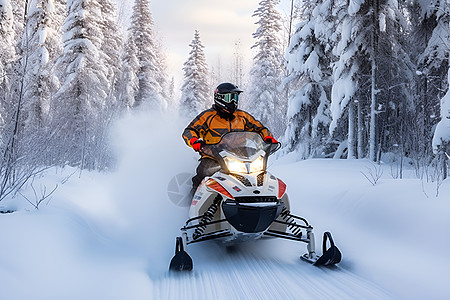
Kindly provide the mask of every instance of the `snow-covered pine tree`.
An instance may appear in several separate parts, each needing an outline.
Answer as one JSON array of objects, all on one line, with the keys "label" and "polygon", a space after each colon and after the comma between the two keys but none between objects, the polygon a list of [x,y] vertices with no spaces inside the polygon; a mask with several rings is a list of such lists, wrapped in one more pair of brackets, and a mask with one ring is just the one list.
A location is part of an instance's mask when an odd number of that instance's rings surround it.
[{"label": "snow-covered pine tree", "polygon": [[[332,101],[331,109],[333,118],[330,128],[330,133],[341,132],[347,128],[348,144],[348,157],[355,157],[358,152],[358,157],[362,157],[367,147],[369,150],[369,159],[374,160],[379,159],[380,151],[386,151],[400,141],[394,141],[400,137],[389,134],[399,129],[402,124],[390,122],[401,115],[400,119],[407,115],[407,88],[404,81],[411,66],[404,51],[400,33],[405,32],[405,23],[399,9],[397,2],[381,0],[364,1],[339,1],[336,7],[336,14],[338,23],[337,30],[339,41],[333,52],[338,58],[333,69],[333,78]],[[364,131],[368,131],[368,143],[364,138]],[[342,122],[342,117],[347,118],[348,122]]]},{"label": "snow-covered pine tree", "polygon": [[56,16],[55,18],[56,24],[55,26],[60,29],[61,29],[67,15],[67,0],[54,0],[55,9]]},{"label": "snow-covered pine tree", "polygon": [[[21,11],[18,7],[14,7],[15,4],[25,5],[25,2],[14,1],[12,7],[10,1],[0,0],[0,35],[1,39],[0,52],[0,93],[1,109],[0,114],[5,123],[0,125],[0,201],[9,194],[14,192],[21,188],[26,182],[41,170],[39,165],[35,164],[37,149],[33,147],[37,144],[28,142],[32,139],[24,140],[23,121],[22,123],[24,110],[23,103],[23,76],[24,66],[20,66],[20,59],[16,58],[20,56],[20,47],[17,47],[19,54],[16,56],[15,46],[18,45],[15,32],[21,33],[21,28],[23,28],[24,16],[22,15],[13,22],[12,21],[15,12]],[[14,27],[13,23],[18,25]]]},{"label": "snow-covered pine tree", "polygon": [[67,4],[68,14],[63,26],[63,41],[64,51],[57,63],[57,68],[62,71],[61,87],[55,97],[55,102],[53,106],[53,128],[58,131],[54,134],[57,138],[54,150],[57,160],[64,164],[68,163],[90,169],[100,167],[97,158],[101,154],[99,150],[102,137],[98,135],[98,116],[104,108],[109,86],[107,77],[108,69],[105,65],[104,54],[100,51],[103,40],[102,27],[100,23],[103,19],[101,12],[101,4],[96,0],[69,0]]},{"label": "snow-covered pine tree", "polygon": [[427,27],[426,30],[428,31],[425,42],[426,47],[419,57],[419,70],[427,76],[428,81],[444,82],[445,86],[439,85],[435,88],[439,98],[444,94],[446,82],[446,71],[450,57],[449,51],[450,35],[450,1],[432,0],[431,0],[421,2],[422,6],[422,24]]},{"label": "snow-covered pine tree", "polygon": [[12,65],[15,58],[14,33],[13,22],[13,16],[11,2],[8,0],[0,0],[0,42],[0,66],[0,135],[1,133],[0,142],[0,147],[2,144],[3,132],[3,127],[10,107],[9,103],[10,99],[10,92],[12,72]]},{"label": "snow-covered pine tree", "polygon": [[408,136],[407,127],[416,119],[416,109],[414,106],[414,95],[413,97],[414,84],[413,80],[416,67],[411,61],[407,52],[408,46],[406,32],[408,32],[407,21],[402,11],[404,8],[404,2],[392,1],[380,1],[380,7],[378,21],[377,23],[380,31],[377,70],[379,78],[377,84],[379,92],[378,97],[378,105],[377,112],[378,116],[377,126],[379,133],[377,137],[378,151],[376,160],[379,160],[382,153],[399,153],[401,157],[407,153],[411,153],[411,147]]},{"label": "snow-covered pine tree", "polygon": [[123,33],[118,24],[116,8],[116,1],[108,0],[102,0],[100,8],[102,19],[99,23],[102,31],[102,42],[99,48],[101,56],[103,55],[102,63],[106,69],[105,75],[108,83],[103,109],[97,114],[97,123],[95,135],[97,138],[95,147],[96,149],[96,155],[95,160],[97,165],[101,168],[106,167],[112,160],[113,155],[108,144],[108,130],[111,123],[120,113],[123,108],[118,100],[118,94],[120,75],[121,52],[123,47]]},{"label": "snow-covered pine tree", "polygon": [[[450,145],[450,88],[448,88],[446,93],[441,100],[440,107],[440,120],[438,124],[434,133],[433,142],[433,149],[436,151],[445,144]],[[447,75],[448,76],[447,81],[448,86],[450,87],[450,67],[449,67]]]},{"label": "snow-covered pine tree", "polygon": [[12,8],[14,22],[13,26],[16,38],[18,38],[22,37],[25,25],[26,19],[26,12],[29,0],[10,0]]},{"label": "snow-covered pine tree", "polygon": [[162,62],[162,56],[153,30],[154,24],[150,9],[148,0],[135,0],[133,11],[131,18],[131,26],[129,29],[129,37],[128,42],[134,43],[136,54],[136,58],[139,63],[139,67],[137,75],[139,83],[135,96],[134,106],[138,106],[142,103],[146,103],[152,108],[156,110],[165,110],[167,107],[167,99],[165,99],[167,88],[164,84],[168,84]]},{"label": "snow-covered pine tree", "polygon": [[416,143],[418,147],[414,149],[418,157],[430,157],[431,151],[429,142],[432,137],[433,128],[438,121],[439,109],[439,102],[447,88],[447,82],[445,79],[449,58],[450,32],[450,1],[427,0],[414,2],[415,6],[410,6],[410,14],[417,17],[412,24],[414,26],[411,41],[411,55],[417,64],[417,73],[416,82],[418,93],[415,105],[417,110],[415,122],[412,124],[415,128]]},{"label": "snow-covered pine tree", "polygon": [[118,97],[119,105],[125,108],[130,109],[135,106],[135,103],[139,86],[139,77],[138,77],[140,68],[139,61],[137,57],[137,51],[135,45],[131,36],[130,36],[124,46],[123,51],[121,57],[121,68],[120,77],[118,91]]},{"label": "snow-covered pine tree", "polygon": [[254,12],[253,16],[258,18],[257,23],[259,26],[253,36],[256,41],[252,48],[256,50],[256,54],[253,59],[253,65],[250,72],[250,81],[248,90],[247,101],[248,110],[277,136],[281,136],[284,132],[285,126],[285,116],[287,101],[284,96],[279,90],[284,74],[284,63],[282,55],[282,51],[283,47],[279,36],[282,30],[281,17],[275,6],[279,4],[279,0],[263,0],[259,2],[259,8]]},{"label": "snow-covered pine tree", "polygon": [[174,76],[172,76],[169,84],[168,93],[168,98],[172,100],[173,101],[171,101],[173,105],[169,105],[171,106],[167,109],[169,110],[176,111],[178,110],[178,103],[179,102],[175,101],[175,80]]},{"label": "snow-covered pine tree", "polygon": [[[333,64],[331,99],[331,105],[332,121],[329,128],[331,134],[335,140],[342,142],[348,146],[348,158],[356,158],[355,147],[356,143],[355,138],[355,120],[354,99],[355,93],[358,88],[357,83],[358,78],[354,75],[358,72],[361,73],[361,66],[360,59],[357,54],[359,49],[358,43],[354,41],[354,36],[359,37],[359,43],[363,43],[365,38],[361,38],[362,25],[355,21],[355,17],[353,11],[355,8],[351,5],[360,5],[360,1],[352,2],[347,8],[346,1],[336,1],[336,5],[335,12],[337,24],[336,30],[338,38],[338,42],[334,45],[333,52],[337,59]],[[347,122],[341,120],[344,116],[348,117]],[[360,100],[357,105],[361,105]],[[344,115],[347,110],[348,114]]]},{"label": "snow-covered pine tree", "polygon": [[15,88],[17,88],[16,80],[18,71],[16,47],[17,41],[16,29],[14,2],[7,0],[0,0],[0,96],[0,190],[0,196],[4,195],[4,186],[8,185],[13,179],[16,166],[20,156],[18,152],[18,127],[19,122],[18,118],[19,112],[19,108],[15,100]]},{"label": "snow-covered pine tree", "polygon": [[184,72],[184,80],[181,89],[182,94],[180,101],[180,113],[185,116],[192,117],[196,115],[209,106],[212,102],[212,96],[210,92],[208,69],[203,44],[201,43],[199,31],[195,29],[194,38],[189,45],[191,49],[188,58],[184,64],[183,70]]},{"label": "snow-covered pine tree", "polygon": [[[450,89],[449,87],[446,94],[441,100],[440,108],[441,108],[440,116],[441,118],[439,122],[436,127],[433,138],[432,142],[433,146],[433,151],[440,156],[439,158],[441,161],[443,177],[444,180],[448,176],[447,172],[448,160],[448,153],[450,149]],[[449,66],[447,77],[448,75],[447,83],[450,88],[450,67]]]},{"label": "snow-covered pine tree", "polygon": [[123,46],[122,33],[118,25],[117,20],[116,4],[109,0],[102,0],[101,11],[103,19],[101,23],[103,36],[102,42],[100,50],[105,54],[105,63],[107,70],[106,74],[109,84],[109,89],[108,98],[109,106],[115,106],[115,98],[117,93],[120,68],[120,54]]},{"label": "snow-covered pine tree", "polygon": [[243,56],[241,49],[241,42],[242,41],[238,40],[235,43],[235,49],[233,54],[232,73],[232,82],[238,86],[242,88],[243,86]]},{"label": "snow-covered pine tree", "polygon": [[167,109],[169,105],[174,105],[177,101],[169,96],[170,92],[170,83],[169,76],[167,72],[167,62],[165,54],[163,50],[164,46],[161,39],[157,38],[155,41],[155,51],[157,58],[156,62],[155,62],[157,70],[158,70],[155,75],[156,82],[158,83],[161,88],[161,92],[160,93],[161,97],[165,100],[162,107],[165,109]]},{"label": "snow-covered pine tree", "polygon": [[330,66],[332,56],[331,51],[332,47],[331,34],[333,27],[331,12],[333,1],[313,1],[305,2],[301,8],[301,14],[306,17],[297,27],[293,36],[286,54],[288,75],[285,81],[291,88],[287,117],[288,123],[285,135],[285,140],[288,144],[288,151],[297,151],[302,159],[322,155],[328,135],[328,129],[330,121],[329,100],[331,87],[330,78],[331,70]]},{"label": "snow-covered pine tree", "polygon": [[52,70],[55,58],[61,54],[62,50],[59,29],[55,25],[57,24],[55,6],[53,0],[31,0],[29,8],[25,32],[22,39],[22,65],[27,68],[24,71],[24,89],[23,93],[24,111],[24,120],[25,130],[30,134],[37,133],[47,124],[51,97],[58,85],[58,80]]}]

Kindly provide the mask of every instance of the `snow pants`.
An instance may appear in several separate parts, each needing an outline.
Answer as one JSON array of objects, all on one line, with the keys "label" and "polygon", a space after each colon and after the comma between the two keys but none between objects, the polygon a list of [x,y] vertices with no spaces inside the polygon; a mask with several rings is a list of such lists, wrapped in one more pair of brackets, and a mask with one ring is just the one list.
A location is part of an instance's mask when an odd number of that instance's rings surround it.
[{"label": "snow pants", "polygon": [[216,172],[220,170],[220,166],[218,162],[216,160],[206,157],[204,157],[199,160],[200,162],[196,170],[196,174],[192,179],[192,184],[194,193],[195,191],[205,177],[213,175]]}]

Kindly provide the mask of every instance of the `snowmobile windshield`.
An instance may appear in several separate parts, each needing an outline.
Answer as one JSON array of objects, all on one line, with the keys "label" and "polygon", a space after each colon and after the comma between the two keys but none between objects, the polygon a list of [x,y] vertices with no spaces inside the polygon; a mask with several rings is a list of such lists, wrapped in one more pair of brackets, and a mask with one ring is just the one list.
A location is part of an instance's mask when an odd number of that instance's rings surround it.
[{"label": "snowmobile windshield", "polygon": [[266,152],[270,146],[270,144],[265,143],[262,138],[258,133],[252,132],[231,132],[222,136],[220,142],[214,145],[214,148],[220,151],[224,150],[227,152],[243,159],[249,159],[262,150]]}]

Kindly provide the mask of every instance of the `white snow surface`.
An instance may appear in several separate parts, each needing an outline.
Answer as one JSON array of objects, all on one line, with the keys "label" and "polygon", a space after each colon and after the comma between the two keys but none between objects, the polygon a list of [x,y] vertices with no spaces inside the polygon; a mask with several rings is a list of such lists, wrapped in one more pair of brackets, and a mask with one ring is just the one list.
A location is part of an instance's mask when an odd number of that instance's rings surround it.
[{"label": "white snow surface", "polygon": [[[321,252],[321,234],[330,230],[343,255],[343,261],[334,268],[318,268],[300,260],[299,256],[306,252],[306,245],[291,241],[275,239],[244,244],[231,252],[213,242],[190,245],[188,249],[194,261],[194,272],[175,275],[167,270],[174,251],[175,239],[188,214],[187,208],[177,206],[168,199],[166,188],[173,175],[194,171],[197,155],[182,142],[181,133],[188,121],[152,113],[142,113],[124,118],[113,129],[112,134],[119,160],[116,171],[110,173],[80,172],[74,169],[52,170],[34,182],[33,186],[39,196],[45,184],[48,191],[58,184],[56,192],[35,210],[22,196],[0,202],[0,209],[16,209],[15,213],[0,214],[0,299],[10,300],[21,299],[241,299],[448,299],[450,292],[448,281],[450,238],[450,180],[444,181],[440,187],[414,179],[392,179],[394,165],[374,165],[364,160],[317,160],[295,161],[295,154],[271,160],[269,170],[287,183],[293,213],[306,217],[315,228],[317,249]],[[381,167],[385,172],[373,186],[361,173],[368,175]],[[29,186],[21,193],[33,202],[33,189]]]}]

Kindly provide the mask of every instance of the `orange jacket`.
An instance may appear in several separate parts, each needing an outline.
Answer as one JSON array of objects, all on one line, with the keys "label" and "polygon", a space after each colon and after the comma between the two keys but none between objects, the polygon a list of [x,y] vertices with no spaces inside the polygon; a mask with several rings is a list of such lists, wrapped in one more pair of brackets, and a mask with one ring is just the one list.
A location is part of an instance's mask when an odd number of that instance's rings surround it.
[{"label": "orange jacket", "polygon": [[234,118],[230,120],[221,117],[215,109],[211,108],[202,112],[195,118],[191,122],[185,129],[182,136],[186,144],[191,147],[190,140],[195,137],[203,139],[206,144],[214,144],[219,142],[222,135],[232,131],[253,131],[259,133],[264,138],[271,135],[270,131],[251,115],[239,109],[233,114]]}]

